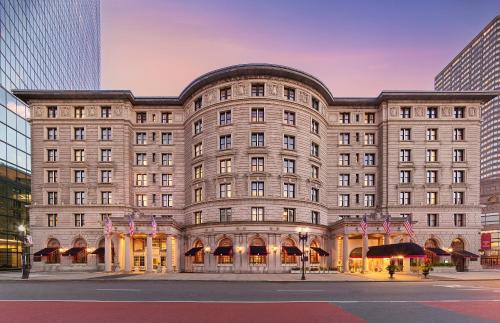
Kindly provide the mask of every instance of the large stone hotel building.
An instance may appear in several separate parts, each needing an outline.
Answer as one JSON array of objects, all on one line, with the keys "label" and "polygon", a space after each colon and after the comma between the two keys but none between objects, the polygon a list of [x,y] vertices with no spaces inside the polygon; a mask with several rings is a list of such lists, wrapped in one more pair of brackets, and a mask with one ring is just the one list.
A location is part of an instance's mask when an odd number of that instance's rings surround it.
[{"label": "large stone hotel building", "polygon": [[[308,252],[307,267],[311,270],[381,270],[384,262],[376,257],[367,262],[368,247],[413,241],[440,256],[448,254],[460,270],[479,266],[475,254],[480,249],[479,149],[481,106],[496,95],[483,92],[382,92],[377,98],[336,98],[320,80],[306,73],[287,67],[263,64],[251,64],[228,67],[205,74],[188,85],[178,97],[135,97],[128,91],[15,91],[16,95],[28,103],[31,110],[33,171],[30,222],[34,247],[33,268],[40,270],[62,270],[238,272],[286,272],[298,266],[302,251]],[[299,243],[298,231],[309,233],[304,250]],[[417,263],[402,256],[402,266],[408,270]],[[411,240],[405,225],[412,225],[415,234]],[[363,234],[360,223],[365,218],[368,234]],[[384,220],[391,229],[385,231]]]}]

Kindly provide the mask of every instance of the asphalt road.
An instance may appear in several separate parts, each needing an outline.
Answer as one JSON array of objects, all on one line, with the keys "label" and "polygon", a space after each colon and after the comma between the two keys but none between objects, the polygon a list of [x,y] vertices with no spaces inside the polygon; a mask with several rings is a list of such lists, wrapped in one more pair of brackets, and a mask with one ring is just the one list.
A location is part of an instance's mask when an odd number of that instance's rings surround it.
[{"label": "asphalt road", "polygon": [[450,282],[437,281],[421,282],[233,282],[185,281],[138,281],[89,280],[85,281],[0,281],[0,322],[197,322],[406,322],[500,322],[500,281]]}]

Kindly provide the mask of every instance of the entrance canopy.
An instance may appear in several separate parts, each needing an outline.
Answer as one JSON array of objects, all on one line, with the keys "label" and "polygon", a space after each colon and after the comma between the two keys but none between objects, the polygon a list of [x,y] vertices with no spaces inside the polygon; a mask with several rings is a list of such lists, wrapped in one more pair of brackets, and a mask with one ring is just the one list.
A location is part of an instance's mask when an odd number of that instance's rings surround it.
[{"label": "entrance canopy", "polygon": [[421,257],[425,257],[426,254],[423,248],[417,244],[409,242],[411,243],[401,243],[369,247],[367,254],[367,258],[380,258],[403,257],[412,258]]},{"label": "entrance canopy", "polygon": [[198,252],[202,249],[204,248],[202,247],[194,247],[192,248],[185,253],[185,256],[195,256],[197,252]]},{"label": "entrance canopy", "polygon": [[329,253],[326,251],[318,247],[311,247],[311,249],[317,252],[319,256],[329,256]]},{"label": "entrance canopy", "polygon": [[426,248],[426,250],[431,252],[437,255],[438,256],[450,256],[450,253],[440,248],[436,248],[432,247],[430,248]]},{"label": "entrance canopy", "polygon": [[100,247],[96,249],[92,252],[91,253],[91,254],[104,255],[105,253],[105,249],[104,247]]},{"label": "entrance canopy", "polygon": [[452,255],[464,257],[462,258],[470,258],[475,259],[479,258],[479,256],[468,251],[464,250],[454,250],[452,253]]},{"label": "entrance canopy", "polygon": [[62,253],[63,256],[73,256],[85,250],[87,248],[81,247],[73,247]]},{"label": "entrance canopy", "polygon": [[300,256],[302,255],[302,251],[295,246],[284,246],[282,247],[285,253],[289,255],[296,256]]},{"label": "entrance canopy", "polygon": [[268,255],[267,250],[265,246],[250,246],[250,255]]},{"label": "entrance canopy", "polygon": [[233,247],[231,246],[220,246],[218,247],[217,247],[213,254],[216,256],[224,256],[229,255],[232,253]]}]

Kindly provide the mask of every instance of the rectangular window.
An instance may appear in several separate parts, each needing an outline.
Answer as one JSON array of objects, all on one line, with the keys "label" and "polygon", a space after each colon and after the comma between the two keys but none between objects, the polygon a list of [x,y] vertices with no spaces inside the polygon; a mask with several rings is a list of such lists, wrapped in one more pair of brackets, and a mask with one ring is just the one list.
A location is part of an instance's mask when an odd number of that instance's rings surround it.
[{"label": "rectangular window", "polygon": [[58,203],[58,193],[56,192],[47,192],[47,204],[52,205],[57,205]]},{"label": "rectangular window", "polygon": [[286,222],[295,222],[296,218],[296,210],[293,208],[284,208],[283,215],[283,221]]},{"label": "rectangular window", "polygon": [[173,158],[172,153],[162,153],[162,165],[165,166],[172,166],[173,164]]},{"label": "rectangular window", "polygon": [[316,179],[320,178],[319,177],[319,167],[315,165],[311,165],[311,178]]},{"label": "rectangular window", "polygon": [[453,173],[453,183],[464,183],[465,181],[465,170],[454,170]]},{"label": "rectangular window", "polygon": [[375,186],[375,174],[365,174],[364,177],[364,186],[371,187]]},{"label": "rectangular window", "polygon": [[375,134],[373,133],[365,133],[364,138],[364,144],[367,145],[374,145],[375,143]]},{"label": "rectangular window", "polygon": [[138,186],[147,186],[147,178],[148,178],[147,174],[136,174],[136,178],[135,185]]},{"label": "rectangular window", "polygon": [[54,162],[58,161],[58,150],[56,149],[48,149],[47,152],[47,161],[50,162]]},{"label": "rectangular window", "polygon": [[201,142],[194,145],[194,157],[198,157],[202,155],[203,152],[202,148],[202,144]]},{"label": "rectangular window", "polygon": [[219,211],[220,218],[220,222],[231,222],[232,214],[232,209],[230,208],[220,208]]},{"label": "rectangular window", "polygon": [[437,119],[438,117],[438,108],[436,107],[428,107],[427,110],[427,118],[430,119]]},{"label": "rectangular window", "polygon": [[143,145],[147,143],[147,136],[146,132],[140,132],[136,133],[136,144],[138,144]]},{"label": "rectangular window", "polygon": [[146,153],[136,153],[136,165],[147,165],[147,162]]},{"label": "rectangular window", "polygon": [[162,194],[162,207],[172,207],[173,205],[173,201],[172,194]]},{"label": "rectangular window", "polygon": [[173,184],[173,175],[171,174],[162,174],[162,186],[167,187],[172,186]]},{"label": "rectangular window", "polygon": [[251,146],[254,147],[263,147],[264,145],[264,133],[258,132],[260,133],[251,133]]},{"label": "rectangular window", "polygon": [[47,107],[47,117],[50,118],[56,118],[57,116],[57,107],[55,106],[51,106]]},{"label": "rectangular window", "polygon": [[112,171],[110,170],[101,170],[101,183],[111,183],[112,181]]},{"label": "rectangular window", "polygon": [[264,158],[262,157],[252,157],[251,160],[251,171],[254,172],[264,172]]},{"label": "rectangular window", "polygon": [[453,192],[453,204],[458,205],[463,205],[465,202],[465,192]]},{"label": "rectangular window", "polygon": [[172,145],[173,143],[173,134],[170,132],[162,132],[161,136],[162,140],[162,145]]},{"label": "rectangular window", "polygon": [[431,129],[427,129],[426,134],[426,140],[429,141],[434,141],[438,140],[438,129],[433,128]]},{"label": "rectangular window", "polygon": [[74,140],[76,140],[80,141],[85,140],[85,129],[81,127],[77,127],[79,128],[74,128]]},{"label": "rectangular window", "polygon": [[104,127],[106,128],[101,128],[101,140],[106,141],[107,141],[111,140],[112,136],[112,129],[109,127]]},{"label": "rectangular window", "polygon": [[311,201],[314,202],[319,202],[319,189],[317,188],[311,188]]},{"label": "rectangular window", "polygon": [[85,150],[83,149],[75,149],[74,152],[74,161],[77,162],[84,162],[85,160]]},{"label": "rectangular window", "polygon": [[319,135],[319,122],[315,120],[312,120],[311,123],[311,132],[317,135]]},{"label": "rectangular window", "polygon": [[465,150],[463,149],[454,149],[453,154],[453,161],[456,162],[465,162]]},{"label": "rectangular window", "polygon": [[365,113],[365,118],[364,120],[366,124],[375,124],[375,113],[367,113],[369,112]]},{"label": "rectangular window", "polygon": [[349,145],[350,143],[350,133],[340,133],[339,136],[339,144],[342,145]]},{"label": "rectangular window", "polygon": [[350,203],[350,195],[348,194],[339,194],[338,198],[338,202],[340,207],[349,207]]},{"label": "rectangular window", "polygon": [[227,100],[231,98],[231,87],[225,87],[220,89],[220,100]]},{"label": "rectangular window", "polygon": [[291,159],[289,159],[285,158],[283,161],[283,173],[294,174],[295,172],[295,160]]},{"label": "rectangular window", "polygon": [[58,135],[57,130],[57,128],[47,128],[47,139],[50,140],[57,140]]},{"label": "rectangular window", "polygon": [[252,207],[251,210],[251,220],[257,222],[264,221],[264,208],[262,207]]},{"label": "rectangular window", "polygon": [[197,98],[196,98],[194,102],[194,110],[197,111],[202,108],[202,98],[201,96]]},{"label": "rectangular window", "polygon": [[283,148],[283,149],[290,150],[295,150],[295,137],[290,135],[284,135]]},{"label": "rectangular window", "polygon": [[74,182],[77,183],[84,183],[85,181],[85,171],[83,170],[75,170],[74,173]]},{"label": "rectangular window", "polygon": [[312,144],[311,142],[311,156],[319,158],[319,146],[318,144],[313,142]]},{"label": "rectangular window", "polygon": [[338,185],[341,186],[350,186],[350,175],[348,174],[339,174],[339,181]]},{"label": "rectangular window", "polygon": [[47,173],[47,179],[48,183],[57,183],[58,181],[58,171],[56,170],[48,170]]},{"label": "rectangular window", "polygon": [[47,214],[48,223],[48,227],[56,227],[57,225],[58,219],[57,214]]},{"label": "rectangular window", "polygon": [[348,112],[341,112],[340,115],[340,123],[343,124],[350,124],[351,120],[351,114]]},{"label": "rectangular window", "polygon": [[399,195],[399,204],[402,205],[410,205],[411,203],[411,192],[400,192]]},{"label": "rectangular window", "polygon": [[426,183],[431,184],[437,183],[438,177],[438,171],[436,170],[427,170],[426,173]]},{"label": "rectangular window", "polygon": [[226,150],[231,149],[232,145],[231,139],[231,135],[223,135],[219,137],[219,149],[222,150]]},{"label": "rectangular window", "polygon": [[409,128],[403,128],[401,129],[400,130],[400,141],[410,141],[411,139],[411,129]]},{"label": "rectangular window", "polygon": [[201,165],[199,165],[194,167],[194,177],[195,179],[199,179],[203,177],[203,166]]},{"label": "rectangular window", "polygon": [[232,187],[231,183],[221,183],[223,184],[219,184],[219,197],[222,198],[230,198],[232,195]]},{"label": "rectangular window", "polygon": [[232,124],[232,114],[231,110],[226,110],[228,111],[221,111],[219,114],[219,124],[220,126],[224,126]]},{"label": "rectangular window", "polygon": [[320,224],[320,213],[317,211],[311,211],[311,223],[314,224]]},{"label": "rectangular window", "polygon": [[74,117],[78,119],[79,119],[83,118],[84,112],[84,108],[82,107],[75,107],[74,110]]},{"label": "rectangular window", "polygon": [[364,158],[364,165],[367,166],[375,166],[375,153],[365,153]]},{"label": "rectangular window", "polygon": [[147,113],[145,112],[137,112],[136,115],[136,123],[146,123],[147,119]]},{"label": "rectangular window", "polygon": [[194,122],[194,133],[195,135],[200,134],[203,130],[203,123],[201,119]]},{"label": "rectangular window", "polygon": [[438,214],[427,214],[427,226],[430,227],[437,227],[439,224],[439,218]]},{"label": "rectangular window", "polygon": [[85,223],[84,220],[84,214],[80,213],[76,213],[78,214],[74,214],[74,226],[77,227],[83,227]]},{"label": "rectangular window", "polygon": [[350,166],[350,154],[344,153],[340,154],[339,155],[339,165],[342,166]]},{"label": "rectangular window", "polygon": [[317,111],[319,111],[319,100],[313,97],[312,100],[312,108]]},{"label": "rectangular window", "polygon": [[411,107],[401,107],[400,110],[400,117],[404,119],[408,119],[412,117],[411,111],[412,113]]},{"label": "rectangular window", "polygon": [[465,117],[465,107],[454,107],[454,118],[460,119]]},{"label": "rectangular window", "polygon": [[251,184],[251,196],[256,197],[260,197],[264,196],[264,182],[262,181],[252,181]]},{"label": "rectangular window", "polygon": [[453,140],[456,141],[464,141],[465,139],[465,129],[463,128],[455,128],[453,131]]},{"label": "rectangular window", "polygon": [[108,191],[105,191],[101,192],[101,204],[106,205],[108,205],[112,203],[112,192]]},{"label": "rectangular window", "polygon": [[[104,162],[111,162],[112,158],[111,149],[101,149],[101,161]],[[145,158],[145,153],[144,156]]]},{"label": "rectangular window", "polygon": [[194,191],[194,198],[195,202],[202,202],[203,200],[203,189],[201,188],[196,188]]},{"label": "rectangular window", "polygon": [[251,111],[251,122],[264,122],[265,120],[264,108],[252,108]]},{"label": "rectangular window", "polygon": [[284,89],[284,95],[287,100],[295,101],[295,90],[294,88],[286,87]]},{"label": "rectangular window", "polygon": [[466,226],[465,215],[466,214],[454,214],[454,226],[457,227],[464,227]]},{"label": "rectangular window", "polygon": [[264,83],[252,83],[251,88],[251,96],[264,96]]},{"label": "rectangular window", "polygon": [[161,115],[161,123],[164,124],[171,124],[173,121],[172,117],[172,113],[170,112],[162,112]]},{"label": "rectangular window", "polygon": [[436,205],[438,202],[438,193],[436,192],[426,192],[426,201],[427,205]]},{"label": "rectangular window", "polygon": [[284,123],[287,125],[291,126],[295,126],[296,122],[296,117],[295,112],[289,111],[284,111]]},{"label": "rectangular window", "polygon": [[404,170],[400,171],[400,183],[402,183],[406,184],[411,183],[411,171],[407,170]]},{"label": "rectangular window", "polygon": [[428,149],[426,152],[426,161],[429,162],[437,162],[438,160],[438,150],[434,149]]},{"label": "rectangular window", "polygon": [[223,159],[219,161],[219,172],[220,174],[231,173],[232,171],[232,160],[230,159]]},{"label": "rectangular window", "polygon": [[375,205],[375,195],[373,194],[365,194],[364,197],[364,206],[367,207],[374,207]]},{"label": "rectangular window", "polygon": [[194,224],[199,225],[197,224],[202,224],[202,211],[197,211],[195,212],[194,213]]},{"label": "rectangular window", "polygon": [[82,205],[85,204],[86,195],[85,192],[79,191],[78,192],[74,192],[74,204],[78,205]]},{"label": "rectangular window", "polygon": [[409,149],[401,149],[400,152],[400,162],[411,162],[411,150]]},{"label": "rectangular window", "polygon": [[111,107],[109,106],[104,106],[102,107],[101,108],[101,118],[110,118],[111,116]]},{"label": "rectangular window", "polygon": [[136,205],[140,207],[143,207],[147,206],[147,196],[144,194],[137,194],[136,197]]}]

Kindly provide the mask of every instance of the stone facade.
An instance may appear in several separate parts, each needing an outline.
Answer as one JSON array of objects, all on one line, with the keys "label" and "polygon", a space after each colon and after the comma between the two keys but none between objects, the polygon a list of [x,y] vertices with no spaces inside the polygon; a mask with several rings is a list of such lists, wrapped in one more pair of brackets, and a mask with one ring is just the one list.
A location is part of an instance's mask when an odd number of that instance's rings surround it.
[{"label": "stone facade", "polygon": [[[430,238],[435,246],[446,249],[458,241],[466,251],[477,252],[479,248],[480,216],[479,191],[479,143],[481,106],[494,96],[488,93],[382,92],[379,97],[366,99],[334,98],[324,84],[308,74],[282,66],[254,64],[231,67],[206,74],[191,83],[178,97],[139,98],[126,91],[16,91],[18,96],[28,102],[31,108],[33,173],[30,218],[35,251],[53,247],[34,258],[33,267],[39,270],[117,270],[233,272],[286,272],[299,265],[300,257],[294,256],[291,247],[301,247],[298,231],[307,231],[308,267],[321,269],[338,268],[355,271],[356,263],[349,256],[355,248],[362,247],[364,257],[368,246],[410,240],[403,222],[410,221],[416,234],[414,241],[423,246]],[[363,239],[359,223],[364,214],[368,220],[368,235]],[[391,235],[384,234],[383,221],[390,214]],[[363,270],[379,270],[381,265],[375,262],[361,266]],[[104,235],[103,226],[109,216],[113,233]],[[410,193],[409,205],[401,205],[401,191]],[[409,161],[400,161],[401,149],[411,150]],[[436,183],[427,183],[429,169],[437,172]],[[408,183],[400,183],[402,170],[410,170]],[[462,205],[454,201],[454,192],[464,192]],[[464,129],[464,138],[454,139],[454,129]],[[463,161],[454,160],[457,148],[464,151]],[[436,161],[425,161],[430,150],[437,154]],[[435,193],[435,204],[428,205],[428,192]],[[402,129],[410,129],[409,137],[401,141]],[[57,182],[49,183],[52,173],[57,170]],[[134,235],[128,235],[131,221],[135,224]],[[152,236],[152,218],[159,230]],[[428,118],[429,108],[437,113],[436,118]],[[106,148],[111,150],[110,160],[104,158]],[[57,139],[52,139],[53,129],[57,129]],[[84,191],[84,204],[77,204],[82,195]],[[430,214],[436,214],[436,221],[428,219]],[[57,150],[57,158],[52,159],[53,150]],[[410,114],[403,119],[403,110]],[[462,111],[457,118],[455,109]],[[82,150],[86,156],[79,160]]]}]

